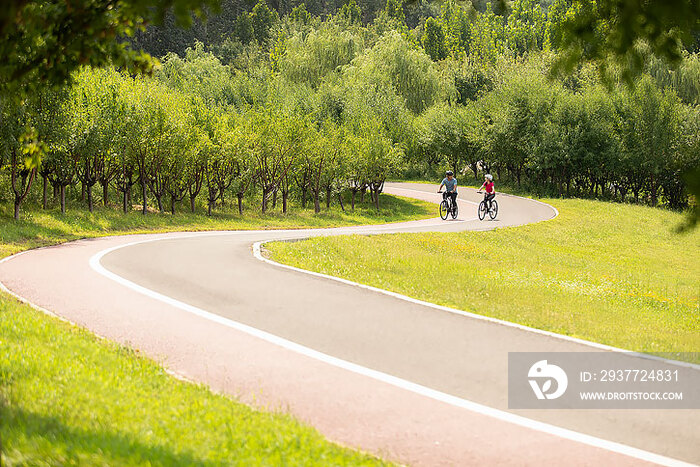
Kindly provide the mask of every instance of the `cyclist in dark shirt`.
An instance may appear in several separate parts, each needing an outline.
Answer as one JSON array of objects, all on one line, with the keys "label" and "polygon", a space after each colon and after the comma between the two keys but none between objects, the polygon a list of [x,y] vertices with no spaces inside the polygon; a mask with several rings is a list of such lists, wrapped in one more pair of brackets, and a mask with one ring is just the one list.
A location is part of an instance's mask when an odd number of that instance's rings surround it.
[{"label": "cyclist in dark shirt", "polygon": [[441,190],[442,186],[445,186],[446,190],[443,194],[444,199],[449,196],[452,201],[452,205],[455,206],[457,197],[457,180],[454,176],[453,171],[447,171],[445,177],[442,181],[438,189],[438,193]]}]

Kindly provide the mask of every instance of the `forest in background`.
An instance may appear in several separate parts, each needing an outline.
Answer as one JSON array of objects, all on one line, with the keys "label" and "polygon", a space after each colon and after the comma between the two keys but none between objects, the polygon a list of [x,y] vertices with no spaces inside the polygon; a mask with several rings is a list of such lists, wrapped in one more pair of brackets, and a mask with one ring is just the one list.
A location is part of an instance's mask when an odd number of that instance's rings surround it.
[{"label": "forest in background", "polygon": [[[375,202],[388,176],[438,178],[445,169],[455,170],[460,178],[479,178],[486,171],[535,193],[565,196],[590,196],[684,209],[692,201],[682,175],[700,165],[700,67],[697,36],[686,41],[678,64],[656,57],[643,41],[634,46],[643,68],[631,83],[624,66],[605,68],[579,64],[569,73],[556,73],[566,61],[560,47],[566,39],[563,25],[579,16],[582,2],[521,0],[497,3],[416,2],[407,4],[392,0],[383,5],[351,1],[342,4],[318,3],[276,4],[223,1],[221,13],[186,30],[175,28],[174,17],[167,16],[163,24],[135,33],[132,44],[162,58],[152,77],[134,76],[115,68],[79,70],[70,86],[46,88],[21,101],[3,101],[1,165],[6,168],[0,200],[14,200],[16,215],[27,196],[47,207],[53,195],[62,207],[66,200],[83,200],[91,210],[97,198],[106,205],[111,190],[119,192],[125,212],[138,200],[145,214],[148,202],[165,211],[188,199],[190,210],[202,202],[209,212],[232,197],[243,213],[244,201],[259,204],[263,211],[277,205],[278,195],[285,212],[290,198],[315,207],[368,193]],[[37,171],[26,166],[28,138],[46,155]],[[43,190],[29,190],[35,176],[43,182]],[[605,37],[605,24],[593,33]]]}]

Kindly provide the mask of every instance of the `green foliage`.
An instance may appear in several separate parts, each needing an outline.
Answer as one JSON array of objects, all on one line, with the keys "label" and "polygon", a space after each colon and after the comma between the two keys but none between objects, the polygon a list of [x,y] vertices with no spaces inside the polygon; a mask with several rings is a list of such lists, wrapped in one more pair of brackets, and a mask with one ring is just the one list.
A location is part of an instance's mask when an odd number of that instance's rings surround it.
[{"label": "green foliage", "polygon": [[362,12],[360,8],[357,4],[355,0],[349,0],[344,4],[338,12],[338,17],[342,19],[346,24],[356,24],[360,22],[362,17]]},{"label": "green foliage", "polygon": [[[150,20],[161,19],[173,2],[168,0],[133,1],[123,0],[114,5],[94,0],[83,0],[72,2],[35,0],[31,1],[13,0],[11,10],[3,9],[3,13],[14,12],[12,16],[2,16],[8,20],[1,21],[0,38],[0,92],[16,92],[24,86],[39,83],[60,84],[68,80],[74,70],[83,65],[99,66],[110,63],[136,71],[150,71],[153,63],[149,56],[142,52],[131,49],[117,39],[123,36],[130,36]],[[191,24],[191,12],[203,16],[205,7],[217,8],[218,0],[184,0],[178,2],[174,10],[178,22],[183,25]]]},{"label": "green foliage", "polygon": [[482,159],[480,153],[483,124],[480,120],[480,113],[475,104],[466,106],[451,106],[443,104],[439,104],[425,111],[416,121],[418,143],[423,158],[436,157],[431,163],[453,170],[454,173],[458,174],[468,167],[472,168],[476,174],[477,163]]},{"label": "green foliage", "polygon": [[471,19],[475,18],[475,13],[473,9],[464,9],[453,0],[448,0],[441,5],[440,21],[445,32],[446,47],[453,57],[461,59],[470,53],[471,31],[470,25]]},{"label": "green foliage", "polygon": [[313,30],[307,34],[297,34],[287,41],[285,54],[280,60],[279,67],[282,74],[289,79],[295,82],[304,82],[314,87],[318,86],[323,78],[331,73],[340,71],[341,67],[350,63],[360,52],[363,48],[362,39],[349,31],[343,31],[336,27],[329,25],[324,28]]},{"label": "green foliage", "polygon": [[[700,3],[695,1],[679,0],[672,0],[661,2],[650,2],[638,0],[623,2],[612,0],[575,0],[562,26],[561,45],[564,51],[554,70],[572,70],[582,59],[594,61],[605,75],[611,66],[618,67],[623,78],[629,83],[643,71],[643,67],[649,58],[643,48],[648,47],[654,55],[661,57],[677,65],[682,59],[683,42],[692,43],[691,35],[700,25]],[[640,42],[646,46],[640,48]]]},{"label": "green foliage", "polygon": [[390,18],[398,20],[400,22],[405,22],[405,14],[403,8],[403,0],[387,0],[385,9],[386,15]]},{"label": "green foliage", "polygon": [[252,40],[256,37],[251,16],[248,12],[242,12],[236,19],[235,27],[234,32],[239,41],[244,45],[248,44]]},{"label": "green foliage", "polygon": [[303,24],[308,24],[311,19],[311,15],[306,9],[305,3],[301,3],[301,4],[293,8],[289,16],[292,21]]},{"label": "green foliage", "polygon": [[538,0],[515,0],[512,5],[512,10],[506,26],[506,33],[508,48],[521,54],[527,51],[534,50],[542,50],[545,44],[546,32],[546,13],[542,8]]},{"label": "green foliage", "polygon": [[441,93],[439,76],[431,60],[423,51],[411,48],[404,38],[396,33],[390,33],[379,41],[374,47],[356,60],[348,71],[352,79],[374,86],[390,86],[397,94],[405,100],[407,108],[415,113],[419,113],[439,99]]},{"label": "green foliage", "polygon": [[[70,90],[69,97],[19,100],[5,104],[1,160],[6,183],[0,197],[4,201],[9,186],[16,203],[35,196],[31,188],[34,175],[40,177],[44,187],[67,191],[68,202],[75,202],[75,184],[91,208],[93,196],[109,204],[109,190],[119,190],[125,211],[136,202],[147,213],[150,202],[163,210],[168,198],[171,210],[186,196],[192,210],[204,196],[209,209],[218,209],[243,186],[244,197],[258,197],[265,191],[259,170],[253,170],[249,160],[255,152],[258,130],[244,123],[249,116],[268,113],[275,116],[273,128],[285,121],[303,122],[299,157],[272,177],[271,196],[304,197],[305,182],[292,184],[291,174],[303,173],[303,151],[318,152],[309,141],[332,141],[323,147],[354,144],[353,138],[389,142],[381,151],[389,166],[430,173],[447,165],[461,172],[492,172],[537,191],[659,204],[681,210],[694,204],[683,175],[697,165],[696,144],[699,60],[688,52],[675,70],[643,43],[637,48],[649,57],[645,72],[653,78],[636,80],[651,100],[642,106],[642,96],[614,85],[605,91],[592,65],[583,65],[562,79],[544,80],[564,43],[565,25],[579,14],[580,4],[560,0],[547,5],[531,0],[513,1],[510,11],[478,1],[475,10],[448,0],[441,5],[388,3],[373,23],[363,26],[358,20],[358,5],[351,0],[325,21],[310,14],[329,5],[278,3],[279,11],[292,12],[279,23],[276,11],[263,3],[243,7],[232,0],[224,0],[227,9],[212,25],[215,34],[225,34],[217,22],[228,16],[240,31],[215,44],[193,43],[182,55],[166,54],[154,80],[136,80],[115,73],[84,72],[75,75],[87,79]],[[351,167],[360,167],[346,151],[340,151],[323,175],[333,195],[351,188],[341,175]],[[33,173],[34,164],[25,165],[22,147],[51,161]],[[218,160],[210,185],[205,181],[210,158]],[[655,121],[647,110],[657,105],[664,111]],[[37,91],[36,96],[66,93],[65,89]],[[379,10],[362,1],[366,17]],[[388,163],[396,153],[403,153],[403,164]],[[405,12],[414,30],[396,13]],[[93,184],[101,187],[102,194],[91,193]]]},{"label": "green foliage", "polygon": [[442,26],[438,21],[433,18],[428,18],[426,22],[422,39],[422,43],[425,50],[432,60],[435,61],[441,60],[447,57],[447,48],[445,42],[445,34]]},{"label": "green foliage", "polygon": [[276,11],[270,10],[266,3],[262,0],[259,0],[257,4],[253,8],[251,14],[251,20],[255,38],[259,44],[263,45],[268,43],[270,39],[270,29],[279,21],[279,17]]}]

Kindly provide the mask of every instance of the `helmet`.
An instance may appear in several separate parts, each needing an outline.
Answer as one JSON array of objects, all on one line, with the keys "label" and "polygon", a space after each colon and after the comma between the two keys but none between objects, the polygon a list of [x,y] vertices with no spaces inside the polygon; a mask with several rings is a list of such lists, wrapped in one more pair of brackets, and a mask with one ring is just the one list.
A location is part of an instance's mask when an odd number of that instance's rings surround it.
[{"label": "helmet", "polygon": [[493,180],[493,176],[490,174],[486,174],[485,177],[487,180],[491,181]]},{"label": "helmet", "polygon": [[446,172],[446,176],[451,176],[453,175],[453,171],[449,170],[447,171]]}]

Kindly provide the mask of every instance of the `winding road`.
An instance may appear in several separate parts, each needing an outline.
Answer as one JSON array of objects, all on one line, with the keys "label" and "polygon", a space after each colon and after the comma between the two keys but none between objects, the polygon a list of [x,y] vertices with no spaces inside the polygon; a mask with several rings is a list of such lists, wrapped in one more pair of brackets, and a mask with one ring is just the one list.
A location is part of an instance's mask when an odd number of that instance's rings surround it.
[{"label": "winding road", "polygon": [[[558,213],[551,206],[529,199],[503,195],[498,198],[500,209],[497,221],[478,221],[475,207],[481,196],[463,187],[459,197],[460,217],[456,220],[431,219],[394,224],[306,230],[205,232],[124,236],[88,239],[22,253],[0,262],[0,282],[16,296],[105,337],[137,348],[179,374],[254,405],[289,412],[334,441],[410,465],[623,465],[700,463],[700,410],[509,410],[507,397],[508,351],[616,351],[607,347],[428,304],[378,290],[278,265],[266,259],[260,245],[272,240],[291,240],[316,236],[434,231],[485,230],[553,219]],[[439,202],[434,185],[393,183],[386,186],[387,193]]]}]

